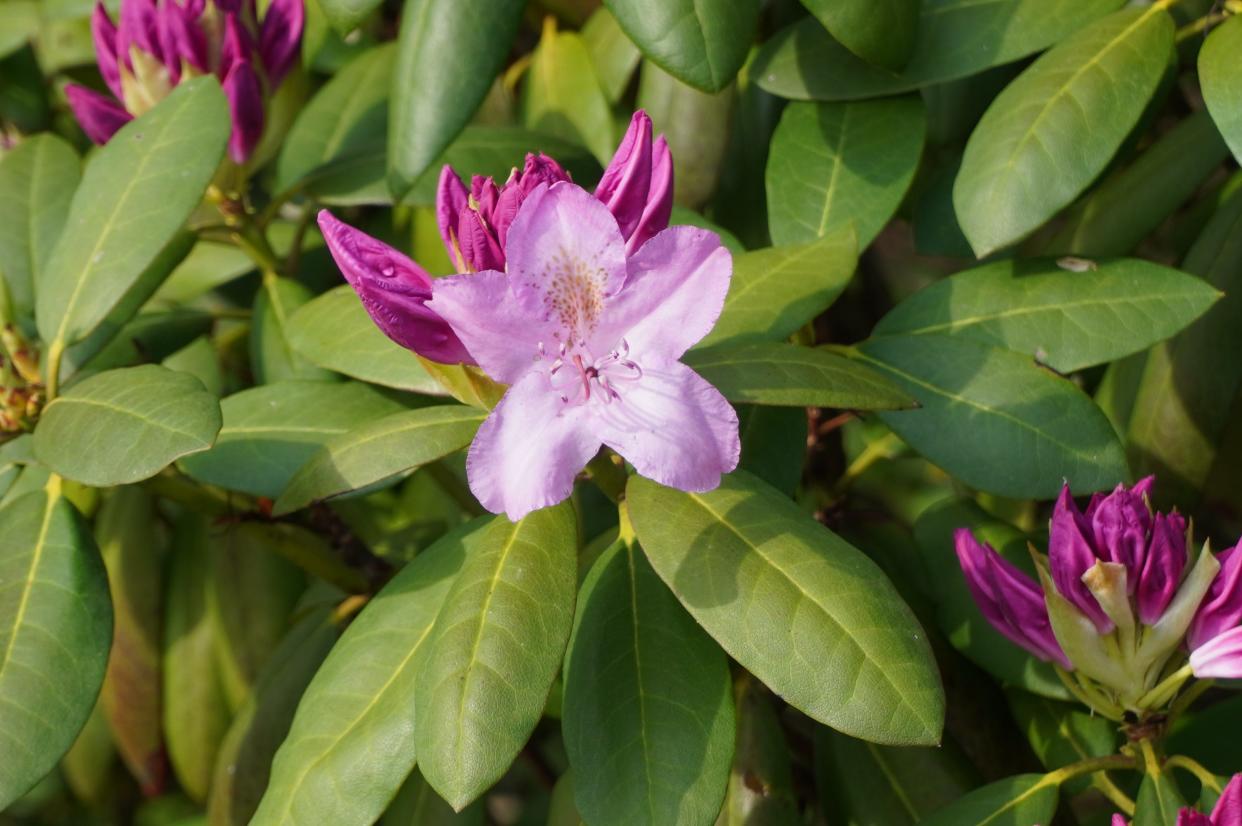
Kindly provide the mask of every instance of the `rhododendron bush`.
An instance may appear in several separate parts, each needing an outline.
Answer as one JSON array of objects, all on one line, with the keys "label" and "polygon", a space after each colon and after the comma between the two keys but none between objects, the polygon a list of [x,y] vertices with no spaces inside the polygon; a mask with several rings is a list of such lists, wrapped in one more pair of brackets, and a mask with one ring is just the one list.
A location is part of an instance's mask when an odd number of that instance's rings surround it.
[{"label": "rhododendron bush", "polygon": [[3,0],[0,4],[0,824],[384,826],[1242,826],[1242,107],[1242,1],[1210,0]]}]

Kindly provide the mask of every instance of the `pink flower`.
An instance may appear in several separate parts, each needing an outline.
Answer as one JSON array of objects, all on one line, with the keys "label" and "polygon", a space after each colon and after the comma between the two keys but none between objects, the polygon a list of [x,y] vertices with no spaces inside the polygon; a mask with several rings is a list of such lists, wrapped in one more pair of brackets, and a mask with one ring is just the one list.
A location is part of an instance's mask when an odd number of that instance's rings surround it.
[{"label": "pink flower", "polygon": [[1219,554],[1217,558],[1220,567],[1192,621],[1187,636],[1187,643],[1192,650],[1196,649],[1242,622],[1242,540],[1237,545]]},{"label": "pink flower", "polygon": [[1237,626],[1216,636],[1194,648],[1190,656],[1190,665],[1195,676],[1204,679],[1213,678],[1234,679],[1242,677],[1242,626]]},{"label": "pink flower", "polygon": [[511,386],[479,431],[468,453],[467,468],[470,487],[484,507],[514,519],[569,497],[576,476],[604,444],[618,452],[642,475],[685,491],[707,491],[736,466],[740,449],[737,415],[721,394],[678,359],[711,330],[722,308],[731,275],[731,258],[714,233],[692,227],[667,228],[630,255],[617,219],[601,201],[569,181],[539,185],[528,194],[508,230],[505,247],[507,274],[493,270],[435,280],[429,309],[447,321],[472,357],[494,380]]}]

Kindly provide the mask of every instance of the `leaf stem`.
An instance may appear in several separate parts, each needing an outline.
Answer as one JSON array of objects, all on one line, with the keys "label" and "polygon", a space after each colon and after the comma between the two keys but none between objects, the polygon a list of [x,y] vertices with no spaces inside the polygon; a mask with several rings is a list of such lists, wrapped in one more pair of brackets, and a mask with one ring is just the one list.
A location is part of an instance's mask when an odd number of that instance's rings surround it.
[{"label": "leaf stem", "polygon": [[1060,785],[1069,780],[1085,774],[1094,774],[1114,769],[1133,769],[1137,766],[1135,758],[1125,755],[1109,755],[1102,757],[1091,758],[1073,763],[1048,773],[1041,781],[1042,785]]},{"label": "leaf stem", "polygon": [[59,391],[61,364],[65,348],[63,340],[57,337],[48,348],[45,387],[46,404],[55,399]]},{"label": "leaf stem", "polygon": [[1178,29],[1175,36],[1175,42],[1180,43],[1196,35],[1204,32],[1211,27],[1223,21],[1231,15],[1226,11],[1218,11],[1203,16]]},{"label": "leaf stem", "polygon": [[1136,812],[1136,803],[1112,781],[1107,772],[1102,771],[1092,775],[1092,786],[1099,791],[1122,811],[1127,817],[1132,817]]},{"label": "leaf stem", "polygon": [[1222,787],[1217,776],[1204,766],[1193,759],[1183,755],[1176,755],[1167,759],[1166,766],[1170,768],[1177,768],[1192,774],[1199,780],[1201,784],[1218,794],[1222,793]]}]

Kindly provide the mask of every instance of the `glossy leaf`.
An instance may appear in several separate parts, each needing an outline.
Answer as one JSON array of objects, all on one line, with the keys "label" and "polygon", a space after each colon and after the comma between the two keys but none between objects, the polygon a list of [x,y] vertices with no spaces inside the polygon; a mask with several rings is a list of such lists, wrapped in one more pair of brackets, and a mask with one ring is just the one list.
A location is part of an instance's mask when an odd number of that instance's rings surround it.
[{"label": "glossy leaf", "polygon": [[418,670],[414,700],[416,718],[423,722],[414,732],[419,764],[429,784],[458,811],[475,799],[503,775],[530,736],[542,713],[571,632],[576,590],[577,525],[573,509],[568,503],[535,511],[516,524],[497,516],[479,536],[479,549],[468,558],[439,611]]},{"label": "glossy leaf", "polygon": [[40,281],[51,251],[63,228],[68,207],[81,175],[81,163],[73,147],[52,133],[33,135],[0,159],[0,258],[4,263],[0,271],[7,286],[13,317],[24,317],[33,311],[35,298],[34,285]]},{"label": "glossy leaf", "polygon": [[1015,61],[1060,41],[1094,19],[1120,7],[1125,0],[998,0],[982,3],[971,0],[921,0],[916,38],[909,61],[899,74],[868,64],[831,37],[817,20],[808,18],[783,30],[765,44],[751,68],[761,87],[778,96],[802,100],[855,100],[895,94],[970,75],[994,66]]},{"label": "glossy leaf", "polygon": [[1136,801],[1136,813],[1131,826],[1177,826],[1179,819],[1178,812],[1187,805],[1170,770],[1144,771]]},{"label": "glossy leaf", "polygon": [[376,326],[349,285],[341,285],[299,307],[291,316],[286,331],[289,342],[298,354],[320,367],[373,383],[395,388],[435,394],[441,393],[440,385],[430,376],[413,354],[388,338]]},{"label": "glossy leaf", "polygon": [[200,240],[158,288],[152,299],[152,304],[167,305],[177,305],[188,302],[255,269],[256,265],[245,252],[230,244]]},{"label": "glossy leaf", "polygon": [[523,105],[523,119],[526,126],[534,130],[559,137],[588,147],[601,164],[607,164],[616,147],[613,120],[608,101],[597,78],[583,39],[577,33],[557,31],[554,17],[548,17],[538,46],[533,53],[524,86]]},{"label": "glossy leaf", "polygon": [[1242,164],[1242,91],[1237,80],[1237,58],[1242,45],[1242,21],[1235,13],[1209,34],[1200,51],[1198,61],[1199,77],[1205,104],[1236,159]]},{"label": "glossy leaf", "polygon": [[565,693],[562,717],[566,748],[573,771],[576,808],[593,824],[712,824],[724,798],[733,751],[734,713],[731,682],[725,654],[682,608],[634,543],[617,542],[598,558],[583,584],[565,671]]},{"label": "glossy leaf", "polygon": [[922,455],[967,484],[992,493],[1019,498],[1054,498],[1064,480],[1081,493],[1111,488],[1129,475],[1122,447],[1104,414],[1077,386],[1036,365],[1029,356],[959,338],[941,335],[883,336],[866,341],[857,349],[864,362],[886,374],[920,403],[919,410],[880,413],[884,422]]},{"label": "glossy leaf", "polygon": [[920,0],[881,0],[877,2],[866,0],[802,0],[804,4],[837,41],[851,52],[870,64],[897,72],[901,70],[909,60],[914,48],[919,22]]},{"label": "glossy leaf", "polygon": [[899,304],[876,325],[874,335],[913,335],[934,334],[968,339],[1028,354],[1062,373],[1112,361],[1144,349],[1182,330],[1208,310],[1222,295],[1200,279],[1172,269],[1137,259],[1122,259],[1093,262],[1090,272],[1073,272],[1051,261],[1025,259],[998,261],[938,281]]},{"label": "glossy leaf", "polygon": [[802,513],[790,500],[745,472],[735,472],[709,493],[682,493],[636,476],[630,478],[626,493],[635,530],[653,567],[699,624],[738,662],[800,711],[851,736],[894,744],[931,744],[939,741],[945,703],[934,661],[921,628],[892,585],[866,556]]},{"label": "glossy leaf", "polygon": [[6,756],[0,763],[0,809],[5,809],[49,773],[72,744],[91,713],[105,672],[112,630],[112,613],[105,570],[90,534],[74,507],[61,496],[59,484],[53,482],[44,490],[32,491],[0,508],[0,697],[0,744]]},{"label": "glossy leaf", "polygon": [[777,246],[809,242],[853,223],[857,232],[859,249],[866,247],[890,219],[902,201],[919,164],[927,121],[922,102],[914,96],[875,101],[825,104],[795,103],[786,107],[772,139],[766,175],[770,235]]},{"label": "glossy leaf", "polygon": [[1173,44],[1172,19],[1157,7],[1119,11],[1073,35],[1037,60],[995,99],[971,135],[954,188],[954,203],[961,228],[979,257],[1024,238],[1076,198],[1104,170],[1142,114],[1165,71]]},{"label": "glossy leaf", "polygon": [[1059,795],[1057,785],[1045,782],[1043,775],[1024,774],[997,781],[974,791],[919,822],[923,826],[1036,826],[1048,823],[1055,814]]},{"label": "glossy leaf", "polygon": [[256,298],[253,308],[250,342],[250,361],[256,384],[266,384],[289,380],[329,380],[334,377],[332,373],[311,363],[293,348],[288,339],[288,323],[293,314],[311,299],[311,293],[304,285],[285,278],[266,279]]},{"label": "glossy leaf", "polygon": [[467,446],[487,414],[479,409],[455,406],[436,406],[390,414],[330,439],[294,474],[275,505],[275,514],[287,513],[346,492],[357,490],[409,471]]},{"label": "glossy leaf", "polygon": [[762,249],[734,255],[732,280],[722,313],[714,328],[699,346],[708,346],[726,341],[731,344],[787,339],[831,305],[844,289],[852,276],[857,262],[857,238],[852,224],[847,224],[819,239],[802,245]]},{"label": "glossy leaf", "polygon": [[759,0],[605,0],[605,5],[614,15],[623,30],[648,58],[682,82],[706,92],[719,92],[730,83],[744,61],[753,38],[759,11]]},{"label": "glossy leaf", "polygon": [[733,402],[804,407],[808,406],[847,409],[883,410],[901,409],[915,406],[912,396],[881,374],[854,361],[831,351],[776,342],[738,345],[725,344],[687,354],[685,361]]},{"label": "glossy leaf", "polygon": [[155,365],[110,370],[82,380],[47,405],[36,430],[33,446],[39,460],[61,475],[84,484],[99,486],[125,484],[148,478],[182,456],[204,451],[212,445],[221,426],[220,406],[195,377]]},{"label": "glossy leaf", "polygon": [[92,159],[72,200],[63,232],[46,265],[36,298],[39,333],[48,346],[71,344],[89,334],[110,312],[196,208],[224,153],[230,126],[226,100],[213,76],[180,83],[159,105],[121,129]]},{"label": "glossy leaf", "polygon": [[[441,603],[465,561],[480,550],[487,523],[476,521],[445,536],[406,565],[368,604],[346,630],[305,691],[286,738],[273,761],[269,786],[251,823],[256,826],[333,823],[342,826],[367,826],[379,818],[415,763],[415,680],[417,659],[421,657]],[[348,788],[348,796],[335,791]]]},{"label": "glossy leaf", "polygon": [[610,103],[616,103],[625,91],[641,59],[641,51],[625,34],[615,18],[607,8],[602,7],[593,13],[581,30],[581,35],[601,87]]},{"label": "glossy leaf", "polygon": [[388,137],[389,189],[401,198],[460,133],[486,95],[498,70],[504,65],[525,4],[524,0],[406,0],[398,42],[398,58],[393,75]]}]

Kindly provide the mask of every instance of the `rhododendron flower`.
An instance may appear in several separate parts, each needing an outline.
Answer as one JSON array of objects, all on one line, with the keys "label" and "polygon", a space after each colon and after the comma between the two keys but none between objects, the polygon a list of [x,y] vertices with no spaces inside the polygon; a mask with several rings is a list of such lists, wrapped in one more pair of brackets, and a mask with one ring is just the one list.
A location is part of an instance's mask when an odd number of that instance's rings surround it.
[{"label": "rhododendron flower", "polygon": [[101,3],[96,5],[91,23],[98,67],[114,99],[73,83],[65,89],[71,108],[90,140],[102,145],[125,123],[155,106],[180,80],[213,72],[219,79],[229,102],[233,125],[228,149],[235,163],[245,162],[261,137],[264,123],[264,95],[273,93],[297,57],[304,21],[303,0],[273,0],[259,25],[252,0],[157,0],[121,0],[119,26],[115,26]]},{"label": "rhododendron flower", "polygon": [[1196,649],[1227,631],[1242,623],[1242,541],[1217,556],[1220,569],[1210,586],[1190,626],[1187,636],[1188,647]]},{"label": "rhododendron flower", "polygon": [[447,321],[471,355],[492,379],[511,386],[480,429],[467,455],[469,486],[484,507],[514,519],[569,497],[576,476],[604,444],[618,452],[642,475],[689,492],[712,489],[737,464],[740,448],[737,414],[718,391],[678,359],[711,330],[721,310],[731,277],[731,258],[714,233],[694,227],[667,228],[629,256],[619,222],[602,202],[571,182],[539,185],[527,196],[508,230],[505,248],[508,274],[493,270],[435,280],[429,308]]},{"label": "rhododendron flower", "polygon": [[1200,678],[1218,678],[1231,679],[1242,678],[1242,626],[1238,626],[1224,632],[1195,648],[1190,655],[1190,664],[1194,675]]},{"label": "rhododendron flower", "polygon": [[[1176,826],[1242,826],[1242,774],[1235,774],[1224,789],[1211,814],[1204,814],[1187,807],[1180,808],[1177,816]],[[1122,814],[1114,814],[1110,826],[1131,826]]]}]

